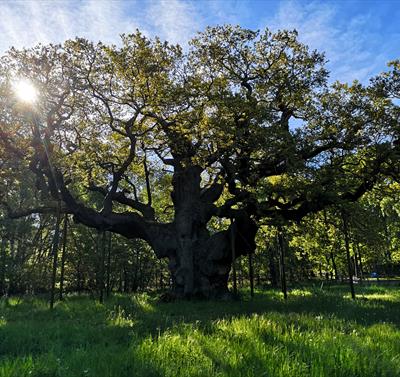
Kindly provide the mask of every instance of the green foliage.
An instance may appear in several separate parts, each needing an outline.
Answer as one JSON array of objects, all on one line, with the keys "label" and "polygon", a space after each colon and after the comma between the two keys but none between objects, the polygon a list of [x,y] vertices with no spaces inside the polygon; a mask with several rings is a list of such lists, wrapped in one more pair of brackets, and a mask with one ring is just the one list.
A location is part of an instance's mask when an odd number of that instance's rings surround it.
[{"label": "green foliage", "polygon": [[[12,154],[12,147],[29,152],[18,170],[21,178],[32,166],[37,148],[30,140],[31,112],[39,118],[43,132],[51,147],[52,158],[68,183],[68,189],[89,207],[102,208],[85,191],[96,186],[108,191],[114,182],[123,193],[145,204],[147,197],[143,162],[148,157],[150,188],[157,192],[154,211],[159,219],[170,219],[165,214],[172,203],[165,187],[172,175],[165,170],[170,158],[186,166],[199,165],[207,178],[203,185],[216,181],[223,183],[233,195],[246,198],[237,200],[238,206],[248,209],[258,200],[257,210],[252,215],[271,219],[301,217],[325,205],[357,198],[385,175],[393,173],[393,165],[398,156],[394,154],[393,142],[398,138],[398,106],[392,101],[398,79],[398,62],[394,62],[390,71],[379,76],[368,87],[356,82],[351,85],[337,83],[328,86],[324,54],[313,51],[299,42],[295,31],[254,31],[236,26],[227,25],[207,28],[190,42],[190,49],[186,52],[157,38],[152,41],[139,32],[122,36],[122,47],[94,44],[84,39],[68,40],[62,45],[48,45],[20,51],[12,49],[0,62],[0,96],[4,110],[0,118],[1,131],[8,137],[0,145],[4,154]],[[40,92],[40,99],[33,109],[21,108],[12,92],[12,80],[19,76],[30,78]],[[114,200],[115,211],[122,212],[128,207]],[[275,175],[282,178],[277,184],[272,184]]]},{"label": "green foliage", "polygon": [[[154,247],[158,256],[170,259],[170,270],[179,271],[182,258],[177,251],[200,254],[187,260],[229,263],[229,247],[225,233],[232,219],[242,218],[260,229],[254,261],[258,283],[267,283],[279,258],[274,226],[285,226],[286,240],[289,245],[286,258],[289,280],[344,277],[348,266],[344,256],[342,210],[350,211],[350,253],[357,276],[379,268],[391,275],[400,257],[399,230],[399,61],[392,62],[387,70],[364,85],[355,81],[350,85],[337,82],[329,86],[324,54],[311,50],[299,41],[296,31],[253,31],[239,26],[225,25],[207,28],[191,40],[187,51],[156,38],[150,39],[139,32],[123,36],[119,48],[78,38],[59,45],[49,45],[20,50],[11,49],[0,61],[0,200],[5,212],[15,215],[34,214],[15,233],[6,227],[2,231],[2,290],[18,279],[18,292],[43,290],[48,286],[53,212],[60,193],[64,210],[74,215],[75,220],[93,228],[119,233],[135,241],[126,241],[116,236],[108,269],[113,290],[133,290],[168,286],[166,264],[157,262],[148,245]],[[72,226],[65,268],[67,289],[94,289],[105,265],[100,267],[96,233],[80,226]],[[30,79],[41,95],[33,106],[19,104],[12,88],[17,76]],[[242,237],[246,246],[234,254],[244,256],[253,240]],[[240,277],[249,273],[243,259],[240,263]],[[52,175],[47,153],[56,169],[58,178]],[[179,237],[189,238],[184,247]],[[210,236],[217,234],[210,248]],[[377,186],[380,194],[370,191]],[[187,186],[192,189],[182,196]]]}]

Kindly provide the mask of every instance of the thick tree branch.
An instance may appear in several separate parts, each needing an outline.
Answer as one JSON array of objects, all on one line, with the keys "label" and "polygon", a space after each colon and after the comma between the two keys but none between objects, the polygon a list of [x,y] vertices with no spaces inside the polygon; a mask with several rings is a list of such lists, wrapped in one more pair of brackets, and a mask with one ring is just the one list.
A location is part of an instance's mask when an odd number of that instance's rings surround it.
[{"label": "thick tree branch", "polygon": [[[123,191],[116,192],[111,196],[109,196],[112,200],[124,205],[128,206],[135,210],[139,211],[147,220],[154,220],[155,212],[151,205],[143,203],[138,200],[130,198],[126,196],[127,192],[126,190],[121,190]],[[98,192],[104,196],[109,195],[109,191],[102,187],[92,184],[88,187],[89,191]]]},{"label": "thick tree branch", "polygon": [[[57,212],[58,208],[57,204],[46,206],[40,206],[36,207],[28,208],[13,209],[9,204],[4,201],[1,201],[0,204],[5,208],[8,218],[15,219],[28,216],[35,214],[54,214]],[[61,213],[69,213],[66,207],[61,207]]]}]

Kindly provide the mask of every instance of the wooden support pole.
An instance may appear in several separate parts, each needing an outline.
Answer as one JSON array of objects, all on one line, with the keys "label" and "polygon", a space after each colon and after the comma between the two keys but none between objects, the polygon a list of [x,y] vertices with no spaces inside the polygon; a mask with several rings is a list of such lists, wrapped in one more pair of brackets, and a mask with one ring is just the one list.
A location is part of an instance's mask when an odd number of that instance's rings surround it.
[{"label": "wooden support pole", "polygon": [[233,289],[234,295],[237,296],[237,279],[236,262],[236,258],[235,239],[235,228],[234,230],[235,225],[234,221],[231,219],[231,242],[232,262],[232,271]]},{"label": "wooden support pole", "polygon": [[253,299],[254,295],[254,278],[253,261],[253,254],[250,252],[248,256],[249,268],[249,272],[250,290],[250,294]]},{"label": "wooden support pole", "polygon": [[56,220],[52,245],[52,254],[53,258],[52,273],[51,283],[50,298],[50,309],[53,309],[55,300],[55,291],[57,271],[58,254],[59,238],[60,234],[61,212],[61,203],[59,202],[57,207]]},{"label": "wooden support pole", "polygon": [[66,250],[68,231],[68,214],[65,214],[64,218],[63,237],[62,253],[61,257],[60,276],[60,281],[59,300],[62,301],[63,299],[64,280],[65,270]]},{"label": "wooden support pole", "polygon": [[111,268],[111,262],[112,242],[112,232],[109,232],[108,244],[108,248],[107,253],[108,251],[107,258],[107,268],[106,287],[106,296],[109,297],[111,290],[110,284]]},{"label": "wooden support pole", "polygon": [[353,274],[354,270],[353,270],[351,262],[350,249],[349,235],[348,222],[348,215],[343,209],[342,211],[342,215],[343,227],[345,242],[346,255],[348,268],[348,273],[351,296],[353,300],[356,298],[355,293],[353,279]]},{"label": "wooden support pole", "polygon": [[281,288],[282,292],[284,296],[284,299],[287,300],[287,285],[286,281],[285,262],[285,243],[284,241],[282,227],[278,225],[278,242],[280,253],[280,268]]}]

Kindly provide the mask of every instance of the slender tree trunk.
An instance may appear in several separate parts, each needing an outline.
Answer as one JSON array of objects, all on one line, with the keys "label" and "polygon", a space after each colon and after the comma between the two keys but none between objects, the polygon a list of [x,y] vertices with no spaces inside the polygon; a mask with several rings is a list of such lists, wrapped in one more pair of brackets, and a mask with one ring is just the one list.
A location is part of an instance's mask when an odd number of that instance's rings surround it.
[{"label": "slender tree trunk", "polygon": [[334,270],[335,279],[337,282],[339,275],[338,277],[338,272],[336,263],[334,255],[334,254],[331,250],[330,255],[332,261],[332,265]]},{"label": "slender tree trunk", "polygon": [[359,267],[360,277],[361,281],[363,278],[363,268],[361,254],[360,245],[358,241],[356,245],[357,247],[357,255],[359,263]]},{"label": "slender tree trunk", "polygon": [[320,260],[319,265],[319,271],[320,279],[323,280],[322,264],[322,263]]},{"label": "slender tree trunk", "polygon": [[17,282],[16,281],[17,271],[17,266],[15,252],[15,230],[13,224],[14,223],[11,223],[11,227],[9,235],[9,246],[10,250],[9,257],[10,262],[9,271],[9,285],[8,289],[9,293],[13,293],[16,289]]},{"label": "slender tree trunk", "polygon": [[53,239],[52,248],[53,261],[52,270],[51,286],[50,297],[50,309],[53,309],[54,305],[55,297],[55,291],[57,271],[58,251],[59,242],[60,234],[61,212],[60,206],[61,204],[59,201],[58,205],[56,217],[56,222]]},{"label": "slender tree trunk", "polygon": [[280,252],[280,269],[281,285],[281,289],[283,293],[285,301],[286,299],[287,301],[287,286],[286,281],[285,260],[285,244],[281,227],[278,227],[278,241]]},{"label": "slender tree trunk", "polygon": [[98,243],[97,248],[100,255],[99,254],[100,259],[99,268],[98,274],[99,273],[98,287],[99,291],[99,302],[103,304],[104,298],[104,273],[105,257],[105,253],[106,235],[105,231],[102,231],[98,233]]},{"label": "slender tree trunk", "polygon": [[63,300],[64,280],[65,269],[66,251],[67,242],[68,228],[68,214],[65,214],[64,218],[63,237],[63,242],[61,259],[60,274],[60,281],[59,300],[61,301]]},{"label": "slender tree trunk", "polygon": [[278,287],[278,269],[276,265],[276,254],[280,254],[278,252],[279,246],[279,242],[276,242],[276,246],[275,244],[271,247],[269,247],[269,255],[268,261],[269,267],[269,273],[270,277],[271,285],[274,289]]},{"label": "slender tree trunk", "polygon": [[81,262],[81,258],[79,255],[76,268],[76,276],[77,284],[76,289],[78,292],[82,292],[83,288],[83,283],[81,267],[82,261]]},{"label": "slender tree trunk", "polygon": [[[330,278],[332,277],[332,273],[327,271],[326,270],[325,277],[327,281],[333,280]],[[324,254],[326,262],[327,264],[328,269],[330,265],[330,259],[329,255],[325,254],[325,256]]]},{"label": "slender tree trunk", "polygon": [[351,294],[351,296],[353,300],[356,298],[355,293],[353,279],[352,274],[353,276],[353,269],[351,264],[350,247],[349,237],[348,220],[348,214],[343,211],[342,212],[343,227],[345,240],[346,255],[348,268],[349,282]]},{"label": "slender tree trunk", "polygon": [[16,265],[17,269],[16,280],[17,292],[21,294],[24,294],[23,281],[22,277],[23,271],[23,267],[24,261],[22,251],[22,246],[20,236],[23,234],[18,231],[16,235],[15,245],[16,253],[15,252],[16,258]]},{"label": "slender tree trunk", "polygon": [[11,231],[10,244],[10,254],[11,258],[15,259],[16,258],[15,251],[15,242],[17,229],[13,228],[15,227],[13,226]]},{"label": "slender tree trunk", "polygon": [[384,229],[386,249],[386,257],[389,262],[393,261],[392,260],[391,249],[391,238],[389,232],[387,218],[384,214],[383,218],[384,224]]},{"label": "slender tree trunk", "polygon": [[253,254],[251,253],[250,252],[248,256],[249,268],[249,274],[250,288],[250,292],[252,299],[254,296],[254,279],[253,262]]},{"label": "slender tree trunk", "polygon": [[137,248],[135,244],[134,244],[135,261],[133,265],[133,274],[131,274],[131,278],[133,275],[133,278],[131,284],[131,290],[135,292],[138,290],[139,284],[139,274],[141,266],[140,256],[139,252],[140,252],[138,248]]},{"label": "slender tree trunk", "polygon": [[0,283],[0,295],[2,295],[6,293],[6,253],[7,239],[6,239],[4,234],[3,234],[1,242],[1,258]]},{"label": "slender tree trunk", "polygon": [[150,174],[147,163],[147,158],[146,153],[145,153],[143,162],[145,175],[146,184],[147,198],[149,207],[150,206],[152,205],[152,198],[150,180]]},{"label": "slender tree trunk", "polygon": [[106,293],[107,297],[109,297],[111,290],[110,284],[111,270],[111,261],[112,243],[112,234],[113,233],[109,232],[108,244],[107,265],[107,274],[106,283],[107,285],[106,290],[107,288]]},{"label": "slender tree trunk", "polygon": [[119,274],[118,288],[118,292],[121,293],[123,292],[123,271],[124,270],[120,269]]},{"label": "slender tree trunk", "polygon": [[164,288],[164,282],[162,269],[160,269],[159,281],[160,289],[163,290]]},{"label": "slender tree trunk", "polygon": [[233,288],[233,292],[236,297],[237,295],[237,281],[236,262],[236,257],[235,240],[234,225],[234,221],[231,220],[231,242],[232,262],[232,272]]},{"label": "slender tree trunk", "polygon": [[354,249],[354,245],[353,247],[353,252],[354,254],[352,258],[354,266],[354,275],[357,277],[355,278],[359,278],[359,271],[358,264],[357,253]]},{"label": "slender tree trunk", "polygon": [[[330,244],[329,237],[329,227],[326,208],[325,210],[324,208],[323,213],[325,229],[324,239],[325,241],[325,246],[330,248],[330,250],[329,255],[332,262],[332,265],[334,272],[336,282],[338,279],[338,272],[335,260],[334,254],[332,250],[332,245]],[[329,266],[329,260],[328,262],[327,260],[328,264]]]},{"label": "slender tree trunk", "polygon": [[129,290],[128,273],[125,267],[123,269],[123,290],[126,294]]},{"label": "slender tree trunk", "polygon": [[243,288],[244,284],[243,267],[243,260],[241,259],[239,259],[237,264],[238,266],[238,270],[237,268],[238,274],[238,279],[239,287],[242,288]]}]

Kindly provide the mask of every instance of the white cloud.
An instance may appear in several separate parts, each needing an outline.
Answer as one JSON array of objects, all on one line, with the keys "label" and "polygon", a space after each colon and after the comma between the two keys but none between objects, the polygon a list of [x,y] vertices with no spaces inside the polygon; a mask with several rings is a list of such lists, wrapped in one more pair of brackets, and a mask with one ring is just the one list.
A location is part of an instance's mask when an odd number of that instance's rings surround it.
[{"label": "white cloud", "polygon": [[119,41],[119,34],[126,32],[133,32],[137,26],[136,20],[126,15],[124,9],[127,5],[135,6],[135,2],[129,2],[94,0],[81,2],[71,1],[30,1],[21,1],[23,2],[8,1],[2,2],[0,6],[0,51],[3,52],[10,47],[14,46],[19,48],[32,46],[38,43],[61,42],[66,39],[73,38],[77,36],[84,37],[96,41],[100,40],[111,43]]},{"label": "white cloud", "polygon": [[138,19],[129,16],[128,9],[132,9],[132,14],[135,15],[134,9],[140,6],[135,2],[110,1],[106,0],[101,1],[97,0],[90,0],[82,3],[80,11],[84,17],[83,22],[87,25],[85,26],[81,25],[82,34],[92,40],[105,42],[106,43],[114,43],[119,41],[119,35],[123,33],[133,33],[139,26]]},{"label": "white cloud", "polygon": [[133,33],[137,27],[145,34],[151,36],[156,35],[173,43],[185,44],[198,31],[204,28],[206,20],[196,3],[183,0],[163,0],[151,1],[135,0],[117,1],[101,0],[69,1],[65,0],[53,1],[46,1],[34,0],[20,1],[0,0],[0,54],[12,46],[19,48],[24,47],[30,47],[39,43],[59,42],[79,36],[95,41],[101,40],[106,43],[118,43],[120,33]]},{"label": "white cloud", "polygon": [[375,53],[371,46],[376,42],[375,37],[366,32],[368,24],[371,20],[371,15],[367,14],[352,17],[350,22],[343,22],[334,2],[317,2],[305,3],[293,0],[282,2],[276,15],[265,23],[273,29],[296,29],[299,33],[299,39],[314,49],[325,52],[328,60],[328,68],[331,72],[331,79],[349,82],[357,79],[365,83],[382,65],[383,56]]},{"label": "white cloud", "polygon": [[137,27],[145,34],[151,36],[157,35],[173,43],[185,44],[197,31],[202,30],[208,25],[229,23],[240,24],[255,29],[267,26],[273,29],[281,28],[298,30],[300,39],[311,47],[325,52],[329,61],[328,66],[332,73],[330,78],[345,81],[356,79],[364,82],[372,75],[383,69],[386,61],[396,58],[397,50],[394,36],[385,40],[383,35],[374,35],[369,26],[379,21],[379,16],[363,12],[355,16],[341,13],[341,3],[316,1],[290,0],[277,3],[272,2],[262,10],[270,15],[261,22],[261,17],[252,6],[252,1],[241,1],[209,0],[205,1],[183,0],[37,0],[0,0],[0,55],[11,46],[19,48],[32,46],[38,43],[60,42],[76,36],[84,37],[94,41],[100,40],[106,43],[118,43],[120,33],[132,33]]},{"label": "white cloud", "polygon": [[186,44],[189,39],[202,29],[202,21],[198,11],[191,2],[176,0],[163,0],[151,2],[146,14],[148,22],[154,26],[154,30],[153,34],[172,43]]}]

